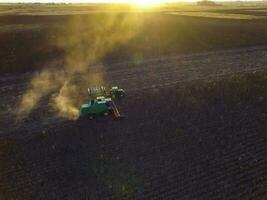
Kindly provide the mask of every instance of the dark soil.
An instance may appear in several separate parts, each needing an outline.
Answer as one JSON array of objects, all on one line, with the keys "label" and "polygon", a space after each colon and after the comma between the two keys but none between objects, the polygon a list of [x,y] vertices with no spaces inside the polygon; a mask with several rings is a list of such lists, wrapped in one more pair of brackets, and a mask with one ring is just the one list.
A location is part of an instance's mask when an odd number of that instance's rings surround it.
[{"label": "dark soil", "polygon": [[[74,121],[52,117],[45,99],[21,126],[15,127],[14,111],[32,76],[32,72],[55,62],[58,67],[63,67],[66,53],[70,47],[62,48],[56,42],[61,35],[72,36],[68,23],[79,24],[89,30],[93,23],[100,27],[111,15],[94,13],[83,15],[74,15],[68,14],[56,16],[52,13],[41,16],[29,15],[0,15],[0,73],[11,73],[0,77],[0,200],[73,200],[88,199],[92,200],[117,199],[160,199],[165,200],[182,199],[186,200],[197,199],[264,199],[267,195],[267,83],[266,60],[267,26],[266,19],[254,20],[215,19],[169,15],[164,12],[131,13],[143,20],[139,34],[125,43],[115,46],[102,60],[108,84],[117,84],[125,89],[127,93],[126,98],[116,101],[125,118],[119,121],[110,116],[97,118],[93,120],[80,120]],[[256,11],[221,10],[226,13],[256,14]],[[240,46],[249,48],[217,52],[204,52],[212,50],[239,48]],[[119,61],[128,61],[112,65],[104,65]],[[193,55],[176,55],[193,52]],[[98,69],[93,68],[91,73],[97,73]],[[147,58],[157,58],[148,62]],[[126,14],[120,12],[121,17]],[[257,14],[263,16],[264,12]]]},{"label": "dark soil", "polygon": [[[67,121],[57,128],[37,131],[29,137],[22,139],[2,139],[0,147],[1,179],[0,195],[6,199],[136,199],[265,199],[266,193],[267,161],[266,157],[267,149],[267,120],[266,71],[257,73],[228,78],[220,81],[202,82],[192,82],[180,87],[175,86],[158,89],[133,92],[123,99],[117,102],[121,111],[125,114],[125,118],[117,121],[111,116],[89,120]],[[23,131],[19,134],[28,134]]]},{"label": "dark soil", "polygon": [[[128,14],[123,12],[107,13],[93,13],[97,10],[92,9],[92,13],[84,15],[54,15],[51,12],[46,15],[41,16],[29,15],[6,15],[0,16],[0,42],[1,46],[0,53],[0,73],[21,72],[43,68],[48,66],[55,61],[59,62],[56,66],[61,67],[64,63],[66,52],[74,50],[71,46],[64,48],[57,43],[64,36],[68,36],[65,38],[71,38],[73,33],[71,24],[83,27],[81,30],[87,31],[91,29],[96,29],[103,26],[110,18],[118,17],[123,20],[124,17],[135,18],[140,21],[140,26],[136,27],[134,25],[124,28],[130,30],[137,31],[135,36],[122,44],[116,44],[113,49],[102,58],[102,62],[111,63],[122,61],[134,61],[138,62],[148,58],[155,58],[186,53],[199,52],[222,49],[227,49],[243,47],[248,47],[267,44],[267,26],[266,19],[245,20],[223,19],[217,19],[169,15],[168,12],[163,12],[134,13]],[[239,10],[228,10],[234,13],[242,12]],[[91,54],[89,50],[86,54]],[[222,12],[229,12],[223,10]]]}]

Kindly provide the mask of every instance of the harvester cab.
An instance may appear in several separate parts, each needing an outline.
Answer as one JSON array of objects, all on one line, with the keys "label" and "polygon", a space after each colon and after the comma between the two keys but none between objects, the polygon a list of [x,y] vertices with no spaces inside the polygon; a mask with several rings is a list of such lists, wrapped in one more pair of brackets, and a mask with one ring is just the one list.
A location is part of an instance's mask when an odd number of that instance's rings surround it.
[{"label": "harvester cab", "polygon": [[103,96],[99,96],[101,97],[98,97],[94,100],[91,101],[96,101],[96,102],[101,104],[102,103],[108,104],[112,102],[112,99],[110,98],[106,98]]}]

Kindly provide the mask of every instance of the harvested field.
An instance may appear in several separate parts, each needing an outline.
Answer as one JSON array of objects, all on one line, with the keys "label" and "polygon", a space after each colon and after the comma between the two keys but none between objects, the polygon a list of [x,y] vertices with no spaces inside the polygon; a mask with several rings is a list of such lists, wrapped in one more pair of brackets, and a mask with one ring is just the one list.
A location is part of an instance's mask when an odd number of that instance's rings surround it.
[{"label": "harvested field", "polygon": [[[0,54],[0,73],[27,72],[33,70],[39,70],[48,66],[56,61],[59,62],[56,67],[61,68],[67,53],[74,47],[70,46],[62,46],[62,41],[69,41],[75,33],[72,28],[77,24],[81,26],[81,32],[85,32],[91,29],[98,29],[98,25],[105,26],[105,21],[110,19],[116,19],[125,17],[130,23],[134,21],[135,25],[131,25],[123,30],[135,32],[133,36],[122,44],[118,44],[102,58],[101,62],[106,64],[129,61],[138,62],[152,58],[158,58],[164,56],[175,56],[180,54],[245,47],[250,47],[267,44],[267,30],[266,15],[257,16],[257,13],[248,13],[247,9],[252,9],[254,7],[230,9],[227,7],[205,8],[194,6],[168,8],[154,11],[152,10],[145,12],[134,11],[129,8],[131,12],[125,13],[119,8],[107,8],[105,13],[98,8],[93,6],[79,6],[75,7],[69,6],[40,6],[36,5],[31,7],[11,7],[11,9],[5,9],[13,13],[0,15],[0,41],[1,45]],[[184,16],[168,14],[173,12],[180,14],[184,12],[188,15],[196,14],[201,15],[208,13],[208,17],[194,16]],[[57,15],[53,14],[53,10],[58,10]],[[222,19],[225,15],[228,19]],[[220,18],[213,18],[214,15]],[[35,9],[39,13],[33,12]],[[16,13],[17,8],[20,12]],[[236,19],[241,16],[242,19]],[[80,11],[79,15],[76,13]]]},{"label": "harvested field", "polygon": [[[266,71],[260,71],[266,67],[265,54],[265,47],[251,49],[240,49],[229,51],[213,52],[147,61],[139,66],[120,64],[106,68],[107,77],[117,80],[127,90],[127,97],[118,102],[119,108],[127,116],[121,121],[115,121],[111,116],[90,121],[71,121],[52,118],[45,113],[43,117],[37,112],[19,128],[2,123],[1,127],[10,127],[2,132],[1,147],[1,187],[0,194],[7,199],[150,199],[158,198],[171,199],[225,199],[229,197],[235,199],[262,199],[266,194],[266,169],[267,165],[266,154],[267,137],[266,132]],[[1,79],[1,88],[7,99],[12,98],[23,89],[23,84],[32,74],[26,74],[20,77],[10,76]],[[245,59],[254,57],[258,62],[250,65]],[[223,69],[220,67],[221,59],[228,61]],[[167,68],[162,71],[154,63],[159,63]],[[39,109],[43,112],[48,109],[44,103]],[[145,74],[144,79],[140,78],[139,73]],[[152,71],[160,73],[149,76]],[[188,71],[196,74],[189,77]],[[236,59],[240,56],[245,60]],[[173,74],[177,69],[177,75]],[[149,85],[148,89],[143,85]],[[247,64],[242,64],[241,60]]]},{"label": "harvested field", "polygon": [[[265,7],[227,8],[223,6],[213,7],[164,7],[164,10],[150,10],[125,13],[121,12],[122,7],[106,7],[109,11],[105,12],[95,5],[90,6],[57,5],[14,5],[1,5],[0,13],[0,110],[0,199],[7,200],[89,200],[117,200],[180,199],[184,200],[199,199],[265,199],[267,195],[267,30],[265,15],[261,14]],[[60,113],[51,100],[62,92],[61,82],[51,81],[68,79],[67,86],[78,92],[69,95],[80,94],[74,102],[67,101],[76,109],[87,100],[87,87],[99,85],[117,85],[125,89],[126,97],[114,101],[125,118],[118,121],[111,116],[97,117],[93,120],[68,118]],[[38,99],[26,117],[18,118],[18,111],[24,96],[28,91],[33,100]],[[106,48],[88,48],[92,42],[97,39]],[[87,60],[93,49],[100,54],[94,62]],[[167,14],[172,12],[177,13],[187,12],[198,16],[179,16]],[[114,45],[110,45],[110,37],[116,41]],[[75,61],[66,67],[70,58]],[[110,18],[116,19],[110,23],[105,22]],[[121,26],[110,26],[114,21]],[[227,14],[227,19],[217,17]],[[89,34],[94,40],[86,40]],[[30,87],[34,88],[35,96],[31,92]],[[87,69],[75,71],[82,66]],[[82,78],[91,80],[83,83]],[[119,40],[128,34],[125,40]],[[243,16],[254,16],[249,19]],[[93,34],[87,30],[94,30]],[[110,47],[111,51],[104,51]],[[109,38],[105,37],[107,31]]]},{"label": "harvested field", "polygon": [[[1,195],[9,199],[114,199],[152,199],[156,198],[173,199],[225,199],[229,198],[238,199],[263,199],[266,194],[266,178],[267,172],[266,147],[267,143],[266,126],[266,72],[258,72],[254,74],[237,76],[207,83],[199,82],[184,84],[184,87],[167,87],[159,89],[130,92],[126,99],[119,102],[120,108],[126,114],[126,118],[121,121],[115,121],[109,117],[97,119],[93,121],[66,121],[60,125],[53,128],[33,131],[30,136],[23,139],[6,138],[1,140]],[[22,129],[19,134],[29,135],[26,131]]]},{"label": "harvested field", "polygon": [[265,16],[263,17],[251,15],[241,14],[229,14],[223,13],[225,14],[220,13],[206,12],[171,12],[166,14],[175,15],[184,16],[201,17],[211,18],[228,19],[239,19],[248,20],[255,19],[266,18]]},{"label": "harvested field", "polygon": [[[90,77],[97,77],[103,74],[105,78],[98,84],[112,84],[119,85],[124,88],[129,92],[163,88],[172,85],[179,85],[187,82],[201,80],[219,79],[226,76],[243,73],[250,72],[257,70],[266,69],[267,56],[267,50],[265,46],[251,48],[237,49],[226,51],[209,52],[171,57],[163,57],[160,59],[153,59],[140,63],[122,63],[103,66],[99,69],[98,66],[91,68]],[[0,83],[2,87],[0,89],[4,98],[1,99],[2,108],[0,114],[4,120],[0,123],[3,128],[2,134],[9,135],[13,130],[18,137],[19,130],[26,129],[29,134],[32,129],[39,129],[43,126],[60,125],[55,121],[53,113],[50,106],[44,103],[33,114],[31,118],[26,120],[22,125],[15,126],[14,122],[16,110],[16,106],[19,98],[24,93],[27,88],[28,83],[33,74],[31,73],[26,73],[20,76],[10,75],[2,78]],[[86,101],[86,88],[78,88],[84,96]]]}]

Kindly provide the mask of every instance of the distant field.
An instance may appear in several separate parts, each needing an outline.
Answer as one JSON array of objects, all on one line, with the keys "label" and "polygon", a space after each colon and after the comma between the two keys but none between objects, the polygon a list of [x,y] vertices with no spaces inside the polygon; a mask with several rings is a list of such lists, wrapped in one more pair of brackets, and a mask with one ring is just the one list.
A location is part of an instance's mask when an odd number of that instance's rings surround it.
[{"label": "distant field", "polygon": [[[91,54],[96,51],[91,46],[98,40],[105,40],[105,45],[96,48],[103,50],[112,42],[112,47],[97,61],[104,62],[132,61],[137,62],[144,59],[195,52],[263,45],[267,45],[267,7],[232,7],[228,6],[200,7],[195,5],[185,6],[167,6],[162,8],[143,10],[133,8],[125,5],[117,6],[106,5],[102,6],[93,5],[89,6],[73,5],[12,5],[0,5],[0,72],[11,72],[26,71],[46,66],[53,62],[64,64],[67,55],[73,52],[79,46],[79,54]],[[118,43],[120,33],[123,37],[128,34],[132,34]]]},{"label": "distant field", "polygon": [[35,29],[36,31],[36,29],[40,29],[41,27],[41,25],[29,24],[30,25],[26,24],[27,25],[23,24],[13,24],[15,25],[11,24],[13,25],[2,25],[0,29],[0,33],[9,33],[15,31],[13,32],[26,31],[31,31]]},{"label": "distant field", "polygon": [[212,18],[229,19],[258,19],[262,17],[260,17],[251,15],[233,14],[224,14],[208,12],[171,12],[167,14],[178,15],[185,16],[202,17]]}]

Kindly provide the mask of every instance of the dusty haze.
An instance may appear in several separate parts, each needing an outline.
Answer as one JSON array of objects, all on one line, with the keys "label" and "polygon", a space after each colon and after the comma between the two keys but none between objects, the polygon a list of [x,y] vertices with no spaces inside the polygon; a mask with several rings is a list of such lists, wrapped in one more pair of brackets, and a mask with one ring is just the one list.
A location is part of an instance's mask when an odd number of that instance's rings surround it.
[{"label": "dusty haze", "polygon": [[[101,83],[105,83],[104,71],[101,67],[101,58],[111,51],[115,46],[126,42],[137,34],[142,21],[137,15],[123,14],[117,13],[119,14],[106,15],[94,20],[93,26],[88,26],[87,22],[92,20],[90,16],[86,17],[82,16],[73,16],[56,35],[55,39],[51,41],[66,52],[63,62],[50,63],[40,72],[35,74],[29,84],[21,100],[17,114],[17,118],[25,118],[32,112],[43,98],[49,96],[49,102],[56,111],[58,116],[65,117],[71,119],[76,119],[79,114],[79,105],[83,97],[81,97],[82,91],[86,91],[88,86],[95,86]],[[100,72],[96,75],[90,74],[88,71],[92,66],[97,67]],[[62,67],[54,66],[59,63],[64,63]]]}]

